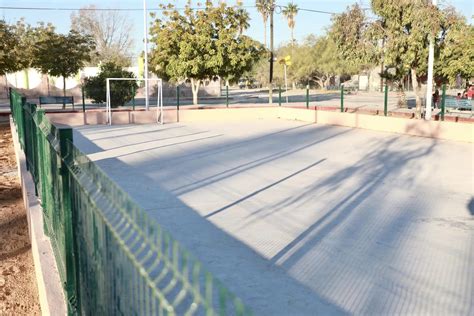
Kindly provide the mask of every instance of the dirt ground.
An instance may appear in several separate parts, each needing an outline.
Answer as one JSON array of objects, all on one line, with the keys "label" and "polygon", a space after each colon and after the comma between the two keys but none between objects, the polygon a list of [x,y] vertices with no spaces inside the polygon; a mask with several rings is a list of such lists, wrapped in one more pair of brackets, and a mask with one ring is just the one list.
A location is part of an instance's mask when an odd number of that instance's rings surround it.
[{"label": "dirt ground", "polygon": [[28,231],[27,218],[22,200],[21,189],[18,177],[12,140],[9,125],[1,124],[0,129],[0,315],[40,315],[40,308],[30,241]]}]

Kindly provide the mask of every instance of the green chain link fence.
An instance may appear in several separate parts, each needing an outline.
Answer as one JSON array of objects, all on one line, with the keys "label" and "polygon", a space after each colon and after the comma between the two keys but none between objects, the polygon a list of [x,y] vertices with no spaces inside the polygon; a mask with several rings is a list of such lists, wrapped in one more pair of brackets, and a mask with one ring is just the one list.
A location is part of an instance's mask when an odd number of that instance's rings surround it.
[{"label": "green chain link fence", "polygon": [[72,129],[57,127],[48,120],[44,111],[29,103],[13,89],[10,97],[12,114],[21,145],[26,157],[28,169],[32,174],[44,213],[44,230],[50,238],[67,301],[69,314],[98,315],[248,315],[252,312],[221,283],[203,268],[202,264],[181,246],[155,222],[148,217],[146,213],[95,164],[74,145]]}]

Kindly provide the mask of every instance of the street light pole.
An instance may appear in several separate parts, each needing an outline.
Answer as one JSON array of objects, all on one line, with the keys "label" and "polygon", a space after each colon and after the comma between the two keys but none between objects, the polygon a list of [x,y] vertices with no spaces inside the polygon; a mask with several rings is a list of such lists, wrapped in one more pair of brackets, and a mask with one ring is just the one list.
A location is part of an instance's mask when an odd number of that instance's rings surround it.
[{"label": "street light pole", "polygon": [[147,11],[146,0],[143,0],[143,6],[144,28],[144,75],[143,73],[145,84],[145,107],[148,112],[149,109],[149,102],[148,75],[148,34],[147,15]]},{"label": "street light pole", "polygon": [[273,101],[273,82],[272,84],[273,78],[273,73],[274,53],[273,55],[274,49],[274,12],[275,6],[273,2],[271,7],[270,14],[270,68],[269,89],[269,104],[272,105]]},{"label": "street light pole", "polygon": [[[434,57],[434,37],[430,36],[429,51],[428,62],[428,66],[427,89],[426,95],[425,116],[425,120],[431,120],[432,113],[431,108],[432,104],[433,84],[433,79]],[[432,0],[432,4],[437,7],[437,0]]]}]

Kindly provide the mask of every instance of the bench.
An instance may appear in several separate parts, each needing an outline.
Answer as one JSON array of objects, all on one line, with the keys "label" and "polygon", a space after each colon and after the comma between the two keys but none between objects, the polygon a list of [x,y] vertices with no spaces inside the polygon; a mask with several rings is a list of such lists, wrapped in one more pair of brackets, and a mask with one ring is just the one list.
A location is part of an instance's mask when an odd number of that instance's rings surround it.
[{"label": "bench", "polygon": [[40,96],[39,98],[39,102],[40,106],[44,104],[64,104],[62,105],[68,104],[72,104],[72,105],[74,109],[74,97],[72,96]]},{"label": "bench", "polygon": [[464,99],[460,99],[446,98],[445,103],[445,108],[450,108],[455,110],[464,111],[471,111],[472,109],[472,100]]}]

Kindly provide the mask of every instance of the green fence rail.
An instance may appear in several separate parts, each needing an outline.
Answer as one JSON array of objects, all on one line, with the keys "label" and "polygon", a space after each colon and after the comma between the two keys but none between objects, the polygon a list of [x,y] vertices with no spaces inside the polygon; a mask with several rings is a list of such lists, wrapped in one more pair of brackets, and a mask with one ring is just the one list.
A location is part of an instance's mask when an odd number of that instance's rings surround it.
[{"label": "green fence rail", "polygon": [[11,100],[12,115],[29,170],[33,176],[43,209],[44,227],[46,233],[50,238],[67,301],[69,314],[98,315],[248,315],[252,312],[219,281],[203,268],[202,264],[187,251],[154,221],[94,163],[74,145],[72,129],[60,128],[52,124],[41,109],[36,109],[36,105],[27,103],[17,92],[11,90]]}]

